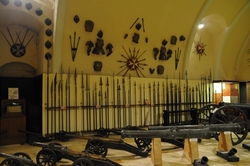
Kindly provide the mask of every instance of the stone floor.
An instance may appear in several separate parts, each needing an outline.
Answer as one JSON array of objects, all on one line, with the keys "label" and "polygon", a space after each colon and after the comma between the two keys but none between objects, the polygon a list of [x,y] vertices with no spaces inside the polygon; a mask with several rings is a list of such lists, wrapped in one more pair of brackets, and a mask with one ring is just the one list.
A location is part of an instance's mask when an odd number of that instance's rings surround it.
[{"label": "stone floor", "polygon": [[[208,159],[208,165],[213,166],[250,166],[250,151],[242,147],[242,144],[250,144],[250,135],[241,143],[233,147],[238,150],[235,156],[239,157],[239,162],[230,162],[216,155],[217,150],[218,146],[218,142],[214,139],[202,140],[198,145],[199,154],[200,158],[205,155]],[[122,150],[112,149],[108,149],[107,158],[120,164],[124,166],[154,166],[150,157],[150,152],[148,157],[141,157],[126,151]],[[183,149],[172,144],[164,142],[162,142],[162,166],[186,166],[193,165],[184,157],[183,153]],[[31,157],[34,162],[36,162],[36,157],[37,153],[41,150],[41,147],[33,146],[26,144],[21,145],[15,144],[14,145],[0,146],[0,153],[11,154],[18,152],[22,152],[26,153]],[[57,142],[64,146],[67,146],[67,148],[77,152],[83,151],[88,140],[76,138],[71,138],[67,142],[55,141],[52,142]],[[58,166],[72,165],[71,160],[63,159],[57,162]],[[126,138],[122,140],[126,143],[137,147],[134,141],[134,139],[130,138]],[[120,135],[110,135],[109,138],[120,138]],[[1,161],[6,158],[0,158]]]}]

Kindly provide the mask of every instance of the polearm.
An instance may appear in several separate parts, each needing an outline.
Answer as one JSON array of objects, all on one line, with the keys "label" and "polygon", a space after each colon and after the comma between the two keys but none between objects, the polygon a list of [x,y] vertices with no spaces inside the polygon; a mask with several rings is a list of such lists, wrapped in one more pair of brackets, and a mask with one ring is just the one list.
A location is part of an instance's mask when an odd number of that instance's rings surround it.
[{"label": "polearm", "polygon": [[123,101],[123,108],[122,106],[123,110],[123,126],[125,127],[127,122],[126,121],[126,117],[127,113],[126,108],[126,91],[125,84],[125,80],[123,77],[122,82],[122,87]]},{"label": "polearm", "polygon": [[136,127],[137,125],[137,112],[136,108],[137,104],[136,93],[137,88],[136,90],[136,82],[134,82],[134,108],[135,122]]},{"label": "polearm", "polygon": [[121,103],[120,99],[121,101],[120,96],[120,92],[121,88],[120,90],[119,80],[117,78],[117,105],[118,109],[117,107],[118,114],[117,112],[118,118],[118,128],[122,127],[121,126]]},{"label": "polearm", "polygon": [[168,75],[166,78],[166,111],[169,111],[169,90],[168,79]]},{"label": "polearm", "polygon": [[157,88],[157,105],[158,109],[157,116],[157,123],[159,126],[160,122],[160,105],[161,107],[160,100],[160,86],[158,81]]},{"label": "polearm", "polygon": [[71,112],[70,114],[70,75],[71,77],[70,72],[70,67],[68,70],[68,108],[67,106],[68,110],[68,121],[67,119],[68,123],[68,127],[69,131],[68,129],[69,133],[71,131],[70,116]]},{"label": "polearm", "polygon": [[112,86],[113,90],[113,110],[114,108],[113,113],[113,115],[114,119],[113,117],[114,121],[114,128],[116,128],[116,101],[115,103],[116,95],[115,94],[116,90],[115,86],[115,82],[114,73],[112,78],[113,80],[113,85],[112,83],[113,88]]},{"label": "polearm", "polygon": [[56,132],[56,125],[57,127],[56,120],[56,112],[57,112],[56,108],[57,110],[56,105],[56,92],[57,78],[57,72],[54,77],[54,112],[53,110],[54,114],[54,132]]},{"label": "polearm", "polygon": [[75,90],[75,120],[76,124],[75,125],[76,129],[76,133],[78,131],[77,127],[78,125],[77,121],[78,117],[77,110],[78,109],[77,106],[78,105],[77,102],[77,70],[75,67],[74,76]]},{"label": "polearm", "polygon": [[[64,89],[63,84],[63,74],[62,65],[61,68],[61,76],[60,80],[61,84],[60,86],[61,96],[61,101],[59,106],[64,106],[63,105],[64,101],[63,103],[63,96],[64,98],[63,94],[64,96],[63,91],[63,87]],[[61,110],[61,107],[60,108],[61,112],[61,115],[60,119],[62,116],[61,123],[61,129],[64,130],[64,112],[65,111]]]},{"label": "polearm", "polygon": [[181,94],[181,83],[180,72],[179,74],[179,79],[178,92],[178,96],[179,110],[179,123],[181,120],[181,113],[182,107]]},{"label": "polearm", "polygon": [[144,127],[146,124],[146,95],[145,84],[143,84],[143,101],[142,101],[144,109],[143,108],[144,114]]},{"label": "polearm", "polygon": [[207,84],[208,86],[207,81],[206,75],[204,78],[204,90],[205,88],[204,93],[205,99],[205,103],[207,106]]},{"label": "polearm", "polygon": [[[47,88],[46,86],[47,90],[46,107],[47,110],[46,111],[47,121],[49,120],[49,111],[48,113],[49,109],[49,69],[50,65],[49,61],[51,60],[51,55],[52,54],[48,53],[46,55],[45,53],[45,58],[47,61],[47,71],[46,76],[47,74],[47,81],[46,79],[47,83]],[[49,126],[47,122],[47,133],[48,135],[49,132]]]},{"label": "polearm", "polygon": [[173,94],[173,84],[174,83],[170,82],[170,93],[171,107],[171,114],[172,112],[171,117],[171,123],[174,123],[174,119],[173,112],[174,108],[173,103],[174,99]]},{"label": "polearm", "polygon": [[58,126],[60,132],[61,130],[61,118],[60,120],[61,116],[61,106],[60,108],[61,104],[61,79],[58,83],[58,105],[59,109],[58,114],[59,119],[58,117],[58,123],[59,125]]},{"label": "polearm", "polygon": [[174,97],[175,105],[174,103],[175,109],[174,113],[175,111],[175,123],[179,123],[178,119],[180,118],[178,116],[180,115],[180,111],[178,109],[178,105],[177,107],[178,101],[177,102],[178,97],[177,95],[178,95],[177,89],[177,85],[175,82],[174,87]]},{"label": "polearm", "polygon": [[210,68],[210,73],[208,79],[209,81],[208,94],[209,103],[211,103],[211,95],[210,97],[211,93],[211,89],[210,88],[212,87],[210,87],[212,84],[212,77],[211,70]]},{"label": "polearm", "polygon": [[[131,86],[132,82],[131,84],[131,77],[129,73],[129,83],[128,98],[128,106],[129,106],[128,110],[129,124],[130,125],[132,125],[132,116],[131,103],[132,103],[131,100],[131,88],[132,90]],[[134,50],[134,57],[135,55],[135,48]]]},{"label": "polearm", "polygon": [[99,105],[100,103],[99,114],[100,122],[100,126],[103,127],[103,107],[102,109],[103,103],[103,95],[102,88],[103,84],[102,81],[102,77],[100,77],[100,81],[99,86],[100,84],[100,89],[99,96],[100,100]]},{"label": "polearm", "polygon": [[[97,125],[98,127],[97,122],[97,85],[95,81],[94,85],[94,89],[92,95],[93,93],[92,98],[92,102],[93,104],[91,105],[95,106],[93,108],[93,128],[96,129],[97,129]],[[99,103],[100,105],[100,100]],[[99,94],[100,96],[100,93]],[[91,113],[90,114],[91,116]]]},{"label": "polearm", "polygon": [[143,125],[143,112],[142,108],[144,103],[143,102],[143,95],[142,84],[140,84],[140,89],[139,87],[140,91],[140,115],[139,115],[141,118],[140,123],[142,127]]},{"label": "polearm", "polygon": [[148,86],[149,90],[149,105],[150,103],[149,108],[150,106],[149,115],[149,125],[153,124],[152,123],[152,114],[151,116],[152,110],[152,106],[151,108],[152,101],[151,96],[152,98],[151,94],[152,96],[151,91],[151,85],[149,82],[149,88]]},{"label": "polearm", "polygon": [[153,110],[153,117],[152,120],[153,118],[152,123],[154,126],[156,123],[156,89],[155,85],[156,86],[154,81],[153,86],[153,104],[152,102]]},{"label": "polearm", "polygon": [[84,91],[84,75],[82,70],[81,75],[82,77],[81,82],[82,96],[82,130],[84,131],[85,126],[84,128],[85,117],[84,115],[85,113],[84,111],[85,107],[84,109],[85,106],[84,101],[85,103],[84,96],[85,96]]},{"label": "polearm", "polygon": [[109,80],[107,76],[106,85],[106,96],[105,94],[106,100],[105,105],[106,105],[105,109],[106,113],[106,127],[109,128]]},{"label": "polearm", "polygon": [[89,131],[89,127],[90,119],[89,113],[90,109],[89,111],[90,107],[89,109],[90,105],[89,101],[90,103],[90,97],[89,99],[90,94],[89,96],[90,91],[88,79],[90,79],[87,77],[89,77],[86,73],[86,90],[85,88],[86,92],[86,106],[87,104],[86,109],[87,107],[86,113],[87,119],[86,117],[87,121],[86,120],[87,124],[87,131]]},{"label": "polearm", "polygon": [[51,89],[50,93],[51,101],[51,109],[50,112],[51,110],[50,114],[51,116],[50,119],[51,117],[50,122],[51,127],[50,125],[51,129],[51,135],[53,132],[53,80],[51,83],[50,91]]}]

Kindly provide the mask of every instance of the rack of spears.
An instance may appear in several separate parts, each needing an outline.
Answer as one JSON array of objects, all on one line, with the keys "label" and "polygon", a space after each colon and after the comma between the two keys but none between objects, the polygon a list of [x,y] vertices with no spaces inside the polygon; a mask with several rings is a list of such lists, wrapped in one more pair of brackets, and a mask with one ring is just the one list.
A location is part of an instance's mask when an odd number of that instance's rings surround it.
[{"label": "rack of spears", "polygon": [[169,79],[168,77],[156,79],[131,77],[124,77],[112,75],[106,76],[100,76],[85,74],[74,69],[72,72],[69,68],[67,73],[47,73],[47,86],[44,83],[44,89],[47,89],[47,97],[44,98],[45,104],[43,115],[43,124],[48,125],[43,129],[43,133],[52,134],[63,131],[71,133],[76,132],[95,131],[101,128],[110,129],[121,129],[127,126],[146,126],[159,125],[188,124],[193,123],[198,109],[206,105],[210,104],[213,100],[211,73],[206,76],[202,76],[200,80],[188,80],[188,75],[186,71],[184,80],[180,78],[180,73],[178,79]]}]

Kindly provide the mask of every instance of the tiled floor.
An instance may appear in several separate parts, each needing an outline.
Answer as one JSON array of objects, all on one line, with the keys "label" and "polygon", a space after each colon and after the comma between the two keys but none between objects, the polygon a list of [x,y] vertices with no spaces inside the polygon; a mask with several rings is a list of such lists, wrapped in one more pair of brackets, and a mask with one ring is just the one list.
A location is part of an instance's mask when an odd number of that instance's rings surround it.
[{"label": "tiled floor", "polygon": [[[242,147],[242,143],[246,144],[250,144],[250,135],[240,144],[233,147],[237,149],[236,157],[237,155],[241,161],[238,162],[229,162],[222,158],[216,155],[218,143],[215,139],[203,140],[198,144],[199,154],[200,158],[205,155],[209,160],[207,164],[211,166],[250,166],[250,151]],[[151,160],[150,155],[145,158],[138,156],[124,150],[108,149],[107,158],[120,164],[124,166],[152,166],[154,165]],[[183,149],[176,146],[170,143],[162,142],[162,160],[163,166],[182,166],[193,165],[187,159],[183,157]],[[36,157],[37,153],[41,150],[41,147],[34,146],[30,146],[28,143],[23,145],[15,145],[1,146],[0,149],[1,153],[12,154],[18,152],[23,152],[28,154],[32,158],[35,163],[36,161]],[[79,152],[84,151],[87,140],[76,138],[70,138],[68,142],[52,141],[57,142],[68,148],[74,151]],[[63,159],[59,161],[58,160],[57,165],[72,165],[72,162],[66,159]],[[136,146],[134,140],[130,138],[126,138],[122,140],[131,145]],[[120,138],[120,136],[116,135],[110,135],[109,138]],[[5,158],[0,158],[1,162]]]}]

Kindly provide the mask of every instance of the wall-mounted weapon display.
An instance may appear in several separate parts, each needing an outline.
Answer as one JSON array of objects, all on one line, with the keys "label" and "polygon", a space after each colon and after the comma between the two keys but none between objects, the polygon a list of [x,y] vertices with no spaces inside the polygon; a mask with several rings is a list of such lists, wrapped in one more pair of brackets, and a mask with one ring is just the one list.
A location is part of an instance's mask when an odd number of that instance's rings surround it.
[{"label": "wall-mounted weapon display", "polygon": [[122,54],[120,55],[125,59],[124,61],[120,60],[117,61],[117,62],[125,64],[120,67],[121,69],[121,71],[116,75],[122,74],[120,73],[124,72],[123,76],[127,76],[125,75],[130,71],[134,71],[136,72],[138,77],[142,76],[145,77],[143,73],[141,71],[145,69],[141,66],[147,66],[147,64],[143,63],[141,63],[147,59],[143,58],[145,59],[140,59],[142,56],[146,51],[146,50],[141,53],[140,54],[140,49],[136,50],[134,47],[133,52],[129,47],[128,51],[122,46],[123,49],[126,54],[126,56]]},{"label": "wall-mounted weapon display", "polygon": [[[9,40],[3,32],[2,30],[1,32],[6,41],[9,45],[10,47],[10,51],[13,56],[17,57],[21,57],[25,55],[26,53],[26,48],[34,36],[35,34],[34,32],[30,31],[31,30],[27,28],[27,29],[22,39],[20,38],[21,32],[21,31],[17,33],[16,30],[14,35],[11,33],[9,28],[7,28],[8,36],[9,34],[10,42]],[[27,40],[29,41],[25,41],[28,33],[29,33],[29,32],[34,34]],[[15,39],[14,37],[15,35]],[[24,43],[25,42],[27,43]]]},{"label": "wall-mounted weapon display", "polygon": [[[59,133],[63,133],[91,131],[97,130],[101,127],[109,129],[116,128],[120,129],[129,126],[143,126],[154,125],[169,124],[190,124],[192,118],[190,113],[194,107],[199,108],[211,102],[212,97],[207,95],[212,95],[211,90],[211,76],[203,77],[201,82],[193,81],[189,81],[186,74],[186,79],[182,80],[179,74],[179,80],[162,78],[154,79],[120,76],[98,76],[78,73],[69,69],[67,74],[60,74],[60,80],[57,74],[48,74],[52,81],[49,81],[48,103],[47,114],[48,126],[47,130],[48,134]],[[64,141],[69,138],[63,138]]]},{"label": "wall-mounted weapon display", "polygon": [[[71,52],[72,58],[73,63],[76,57],[77,52],[80,39],[80,35],[77,40],[76,38],[76,32],[74,32],[74,36],[72,40],[71,34],[70,37],[69,35],[70,41]],[[72,45],[72,41],[73,39],[73,43]]]}]

